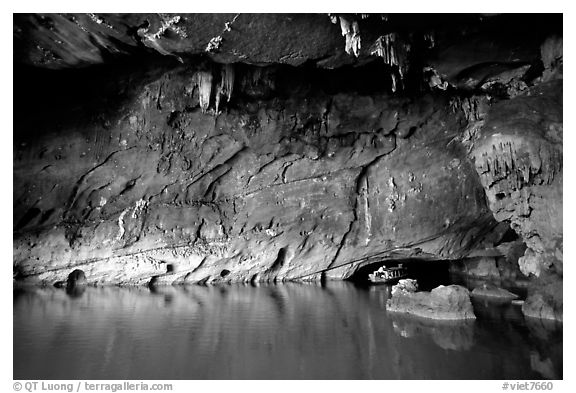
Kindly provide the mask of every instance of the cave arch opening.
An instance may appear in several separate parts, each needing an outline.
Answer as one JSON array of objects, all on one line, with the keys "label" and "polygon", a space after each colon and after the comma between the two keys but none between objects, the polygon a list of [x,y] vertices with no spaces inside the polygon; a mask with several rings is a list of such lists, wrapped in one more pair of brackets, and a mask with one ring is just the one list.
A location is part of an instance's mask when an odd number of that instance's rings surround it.
[{"label": "cave arch opening", "polygon": [[452,261],[446,260],[435,260],[411,258],[403,258],[401,259],[386,259],[368,263],[359,267],[347,280],[355,283],[364,284],[369,284],[368,275],[383,266],[390,267],[395,267],[402,265],[407,271],[407,278],[416,279],[420,290],[430,290],[440,285],[449,285],[453,283],[453,279],[449,268]]}]

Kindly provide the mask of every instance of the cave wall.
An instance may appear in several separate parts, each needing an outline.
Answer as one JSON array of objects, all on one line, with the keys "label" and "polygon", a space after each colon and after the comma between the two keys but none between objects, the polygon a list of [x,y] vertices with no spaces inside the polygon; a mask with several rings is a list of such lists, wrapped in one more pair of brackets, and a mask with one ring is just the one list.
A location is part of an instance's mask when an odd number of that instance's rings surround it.
[{"label": "cave wall", "polygon": [[[520,267],[526,275],[531,274],[540,275],[541,270],[554,266],[558,272],[562,274],[562,176],[562,81],[556,80],[538,86],[521,95],[493,106],[472,153],[492,211],[497,220],[511,222],[512,227],[525,240],[529,250],[520,261]],[[540,260],[529,261],[536,258]]]},{"label": "cave wall", "polygon": [[[14,151],[14,276],[19,281],[51,284],[64,279],[73,270],[81,267],[90,283],[122,284],[340,279],[350,277],[360,267],[383,258],[417,258],[425,260],[497,257],[515,265],[519,249],[526,250],[517,262],[522,273],[532,280],[524,314],[562,320],[563,231],[562,214],[563,155],[562,124],[563,45],[561,15],[393,15],[379,14],[313,15],[159,14],[23,14],[14,16],[15,63],[22,75],[16,75]],[[521,238],[511,243],[505,239],[511,227]],[[270,33],[279,29],[282,33],[270,41]]]},{"label": "cave wall", "polygon": [[525,242],[527,248],[523,256],[519,258],[518,265],[523,274],[533,279],[523,311],[527,316],[556,320],[563,320],[563,62],[562,37],[553,36],[546,39],[540,47],[543,70],[532,87],[527,87],[507,100],[492,105],[487,113],[478,117],[471,127],[474,131],[470,141],[466,142],[486,193],[489,206],[496,220],[509,223]]},{"label": "cave wall", "polygon": [[[326,93],[309,89],[280,97],[264,98],[274,84],[259,67],[245,69],[235,84],[250,94],[238,97],[234,103],[216,113],[213,91],[209,108],[202,109],[203,75],[214,74],[214,89],[222,65],[208,71],[179,67],[140,87],[114,118],[89,122],[82,113],[74,114],[76,120],[56,131],[43,123],[41,137],[21,143],[15,150],[14,180],[15,184],[15,264],[22,275],[48,284],[65,278],[71,269],[80,267],[93,283],[143,283],[158,275],[156,283],[292,279],[363,257],[398,255],[438,259],[457,258],[492,244],[499,237],[478,176],[461,145],[452,141],[462,127],[462,115],[454,113],[445,97],[431,95],[413,99],[396,97],[385,94]],[[327,272],[327,278],[346,278],[355,270],[348,266]],[[319,272],[301,278],[320,279]]]}]

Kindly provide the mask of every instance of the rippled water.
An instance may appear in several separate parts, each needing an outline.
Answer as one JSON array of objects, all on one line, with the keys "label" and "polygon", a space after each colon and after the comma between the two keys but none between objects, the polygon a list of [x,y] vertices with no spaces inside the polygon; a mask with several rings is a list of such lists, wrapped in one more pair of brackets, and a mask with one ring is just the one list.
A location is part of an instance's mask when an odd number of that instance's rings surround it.
[{"label": "rippled water", "polygon": [[443,323],[386,313],[385,307],[390,288],[386,286],[364,287],[344,282],[334,282],[323,286],[314,284],[287,284],[252,286],[235,285],[214,287],[195,286],[162,288],[152,291],[145,288],[89,288],[72,296],[57,288],[14,290],[14,379],[396,379],[562,379],[562,327],[524,318],[518,306],[474,302],[477,320],[463,323]]}]

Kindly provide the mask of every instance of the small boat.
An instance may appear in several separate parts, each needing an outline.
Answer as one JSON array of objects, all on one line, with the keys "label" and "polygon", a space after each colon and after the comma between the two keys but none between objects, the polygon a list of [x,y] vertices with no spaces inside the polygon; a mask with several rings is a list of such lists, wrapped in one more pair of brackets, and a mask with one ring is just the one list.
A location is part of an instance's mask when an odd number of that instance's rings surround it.
[{"label": "small boat", "polygon": [[400,263],[397,267],[389,267],[383,266],[369,275],[369,280],[373,283],[387,283],[395,281],[407,277],[407,269],[402,266]]}]

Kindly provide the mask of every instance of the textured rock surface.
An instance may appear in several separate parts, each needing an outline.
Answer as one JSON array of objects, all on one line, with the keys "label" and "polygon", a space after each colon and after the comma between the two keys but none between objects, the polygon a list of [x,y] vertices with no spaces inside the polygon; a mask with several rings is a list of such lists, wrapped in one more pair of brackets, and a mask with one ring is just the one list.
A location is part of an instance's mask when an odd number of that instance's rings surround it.
[{"label": "textured rock surface", "polygon": [[499,278],[500,276],[498,268],[496,262],[495,258],[489,257],[483,257],[479,258],[471,258],[465,261],[466,270],[466,274],[467,274],[473,277],[494,278]]},{"label": "textured rock surface", "polygon": [[392,296],[394,296],[396,292],[403,291],[412,292],[416,292],[418,288],[418,285],[416,280],[412,279],[400,279],[397,284],[393,286],[391,292]]},{"label": "textured rock surface", "polygon": [[447,286],[440,286],[429,292],[425,291],[417,292],[399,289],[386,303],[386,310],[392,312],[404,313],[426,318],[445,320],[475,319],[468,289],[458,285],[451,285]]},{"label": "textured rock surface", "polygon": [[472,290],[471,295],[474,296],[493,298],[504,299],[517,299],[519,296],[509,291],[502,288],[497,287],[490,285],[482,285],[484,286],[477,287]]},{"label": "textured rock surface", "polygon": [[522,306],[522,311],[526,316],[536,318],[561,321],[563,320],[563,280],[559,280],[553,276],[545,280],[541,280],[531,289],[525,302]]},{"label": "textured rock surface", "polygon": [[[213,99],[207,111],[198,108],[202,84],[192,71],[177,69],[142,87],[115,118],[107,123],[72,124],[55,132],[42,123],[42,138],[20,139],[15,152],[14,181],[19,194],[15,198],[15,262],[20,274],[45,282],[57,280],[79,266],[92,283],[144,283],[158,275],[157,283],[290,279],[363,257],[391,255],[441,259],[461,257],[475,249],[493,245],[488,235],[496,223],[485,205],[483,191],[473,167],[465,159],[465,151],[450,142],[459,129],[459,117],[451,113],[447,101],[425,97],[414,101],[385,95],[327,94],[307,91],[282,99],[242,99],[215,116]],[[237,79],[237,85],[270,86],[270,79],[257,79],[251,69]],[[348,266],[327,272],[330,278],[349,277],[356,267]],[[407,139],[396,136],[405,129],[412,131]],[[305,278],[320,279],[319,273]]]},{"label": "textured rock surface", "polygon": [[520,267],[524,274],[534,273],[537,277],[542,269],[547,269],[554,265],[556,271],[562,274],[562,84],[560,80],[540,85],[513,99],[494,105],[482,130],[479,140],[475,142],[473,153],[476,165],[492,211],[497,220],[511,222],[511,226],[525,239],[528,249],[524,257],[519,260]]},{"label": "textured rock surface", "polygon": [[[519,258],[518,265],[524,275],[553,275],[561,289],[563,272],[563,200],[562,196],[563,182],[562,159],[562,80],[554,80],[539,85],[512,99],[493,106],[472,151],[489,204],[497,220],[510,222],[511,226],[525,241],[527,248],[523,256]],[[522,308],[526,315],[562,320],[562,291],[537,291],[545,287],[538,284]]]},{"label": "textured rock surface", "polygon": [[[88,283],[145,284],[344,278],[382,257],[426,259],[493,258],[501,278],[516,280],[518,268],[533,280],[531,296],[562,276],[562,87],[563,67],[561,15],[429,16],[400,15],[100,14],[23,14],[14,16],[15,63],[23,74],[16,75],[14,157],[14,279],[51,284],[65,279],[75,268],[85,271]],[[480,274],[497,276],[492,264]],[[509,237],[510,225],[520,238]]]},{"label": "textured rock surface", "polygon": [[15,16],[14,34],[19,43],[19,54],[27,63],[52,68],[58,68],[103,63],[111,56],[132,55],[147,49],[165,55],[176,57],[206,54],[223,62],[280,63],[298,65],[308,60],[339,56],[345,59],[344,46],[339,27],[331,23],[327,15],[296,14],[292,15],[267,14],[141,14],[21,14]]}]

